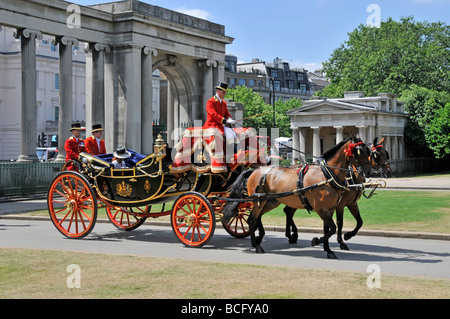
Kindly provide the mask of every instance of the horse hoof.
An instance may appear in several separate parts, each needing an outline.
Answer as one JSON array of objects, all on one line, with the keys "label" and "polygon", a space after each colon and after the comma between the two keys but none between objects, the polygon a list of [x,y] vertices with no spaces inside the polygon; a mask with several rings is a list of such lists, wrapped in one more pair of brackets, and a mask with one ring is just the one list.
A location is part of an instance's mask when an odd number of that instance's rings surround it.
[{"label": "horse hoof", "polygon": [[256,253],[261,254],[265,253],[264,249],[262,247],[258,246],[257,248],[256,246]]},{"label": "horse hoof", "polygon": [[330,259],[337,259],[336,255],[332,252],[328,252],[327,254],[327,258]]},{"label": "horse hoof", "polygon": [[344,234],[344,238],[346,241],[352,238],[352,235],[348,232]]},{"label": "horse hoof", "polygon": [[312,240],[311,245],[313,247],[319,244],[319,239],[316,237],[315,236]]},{"label": "horse hoof", "polygon": [[291,244],[296,244],[297,243],[297,239],[295,238],[289,238],[288,242]]},{"label": "horse hoof", "polygon": [[345,243],[341,243],[340,245],[340,249],[343,250],[350,250],[346,244]]}]

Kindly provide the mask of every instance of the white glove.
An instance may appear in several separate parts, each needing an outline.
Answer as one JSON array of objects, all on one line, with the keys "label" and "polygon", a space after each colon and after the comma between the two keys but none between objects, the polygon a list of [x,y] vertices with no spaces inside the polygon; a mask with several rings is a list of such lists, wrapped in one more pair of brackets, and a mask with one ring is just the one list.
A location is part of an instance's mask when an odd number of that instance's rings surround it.
[{"label": "white glove", "polygon": [[231,118],[227,118],[226,120],[226,124],[229,125],[235,125],[236,123],[236,121]]}]

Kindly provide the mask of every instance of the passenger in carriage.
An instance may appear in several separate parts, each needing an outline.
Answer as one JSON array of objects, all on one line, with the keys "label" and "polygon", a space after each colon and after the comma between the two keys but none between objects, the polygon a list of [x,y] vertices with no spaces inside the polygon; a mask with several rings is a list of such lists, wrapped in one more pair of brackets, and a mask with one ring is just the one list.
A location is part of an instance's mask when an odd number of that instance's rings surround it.
[{"label": "passenger in carriage", "polygon": [[118,147],[114,153],[113,154],[114,157],[112,163],[114,166],[114,168],[127,168],[127,166],[124,160],[125,159],[131,157],[131,153],[127,151],[125,147]]},{"label": "passenger in carriage", "polygon": [[[228,83],[222,83],[218,86],[216,86],[216,94],[208,100],[206,106],[207,118],[205,124],[203,125],[203,129],[210,128],[215,128],[219,129],[224,136],[226,141],[226,145],[234,145],[234,153],[236,153],[239,147],[236,134],[231,128],[236,124],[236,121],[232,119],[231,115],[228,110],[226,100],[225,102],[224,98],[227,92],[228,87]],[[231,154],[227,154],[227,161],[229,158]]]},{"label": "passenger in carriage", "polygon": [[105,142],[102,138],[103,131],[104,131],[101,124],[96,124],[92,126],[92,136],[89,137],[85,139],[85,143],[86,151],[90,154],[95,156],[96,155],[106,154]]}]

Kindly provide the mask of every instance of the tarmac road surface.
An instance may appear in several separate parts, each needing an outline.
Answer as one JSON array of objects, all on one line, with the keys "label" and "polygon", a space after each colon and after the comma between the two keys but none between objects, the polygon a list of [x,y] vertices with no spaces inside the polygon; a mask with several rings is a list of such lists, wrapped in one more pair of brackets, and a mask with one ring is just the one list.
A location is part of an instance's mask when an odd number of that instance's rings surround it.
[{"label": "tarmac road surface", "polygon": [[351,251],[341,251],[337,245],[334,235],[330,241],[331,249],[335,250],[338,260],[328,260],[322,246],[310,247],[311,239],[316,234],[300,233],[298,244],[288,244],[283,232],[268,231],[262,244],[266,253],[257,255],[251,247],[249,238],[243,239],[233,238],[222,229],[217,228],[214,235],[207,245],[201,248],[184,247],[177,239],[169,226],[144,225],[134,231],[128,232],[118,230],[110,223],[97,223],[91,233],[83,239],[69,239],[60,234],[50,221],[0,219],[0,247],[26,248],[131,255],[174,258],[191,260],[262,265],[276,265],[317,269],[344,270],[371,274],[374,266],[379,268],[381,275],[390,274],[450,279],[450,245],[448,241],[404,238],[391,238],[364,236],[358,236],[347,242]]}]

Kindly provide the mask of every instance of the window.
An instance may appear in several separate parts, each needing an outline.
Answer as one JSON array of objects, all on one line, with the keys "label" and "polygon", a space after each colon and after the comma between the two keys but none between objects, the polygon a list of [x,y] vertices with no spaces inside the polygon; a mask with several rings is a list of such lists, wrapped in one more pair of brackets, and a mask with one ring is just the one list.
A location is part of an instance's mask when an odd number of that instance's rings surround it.
[{"label": "window", "polygon": [[54,109],[54,121],[59,121],[59,106],[55,106]]},{"label": "window", "polygon": [[278,70],[274,69],[271,69],[271,77],[277,78],[278,76]]},{"label": "window", "polygon": [[51,51],[52,51],[56,52],[57,50],[57,45],[54,44],[52,40],[51,45]]},{"label": "window", "polygon": [[248,81],[249,86],[253,87],[254,85],[255,87],[255,80],[253,79],[249,79],[249,83]]},{"label": "window", "polygon": [[279,80],[275,80],[274,82],[274,86],[275,90],[278,90],[279,91],[281,87],[281,84]]},{"label": "window", "polygon": [[54,86],[55,90],[59,90],[59,75],[57,72],[54,77]]},{"label": "window", "polygon": [[303,73],[298,73],[297,76],[298,81],[306,82],[304,81],[306,81],[305,78],[305,74]]},{"label": "window", "polygon": [[244,79],[239,79],[239,85],[244,86],[246,85],[246,80]]},{"label": "window", "polygon": [[287,81],[288,83],[288,88],[291,89],[295,89],[295,82],[293,81]]},{"label": "window", "polygon": [[229,83],[229,84],[233,86],[234,85],[236,84],[236,79],[234,78],[230,78]]}]

